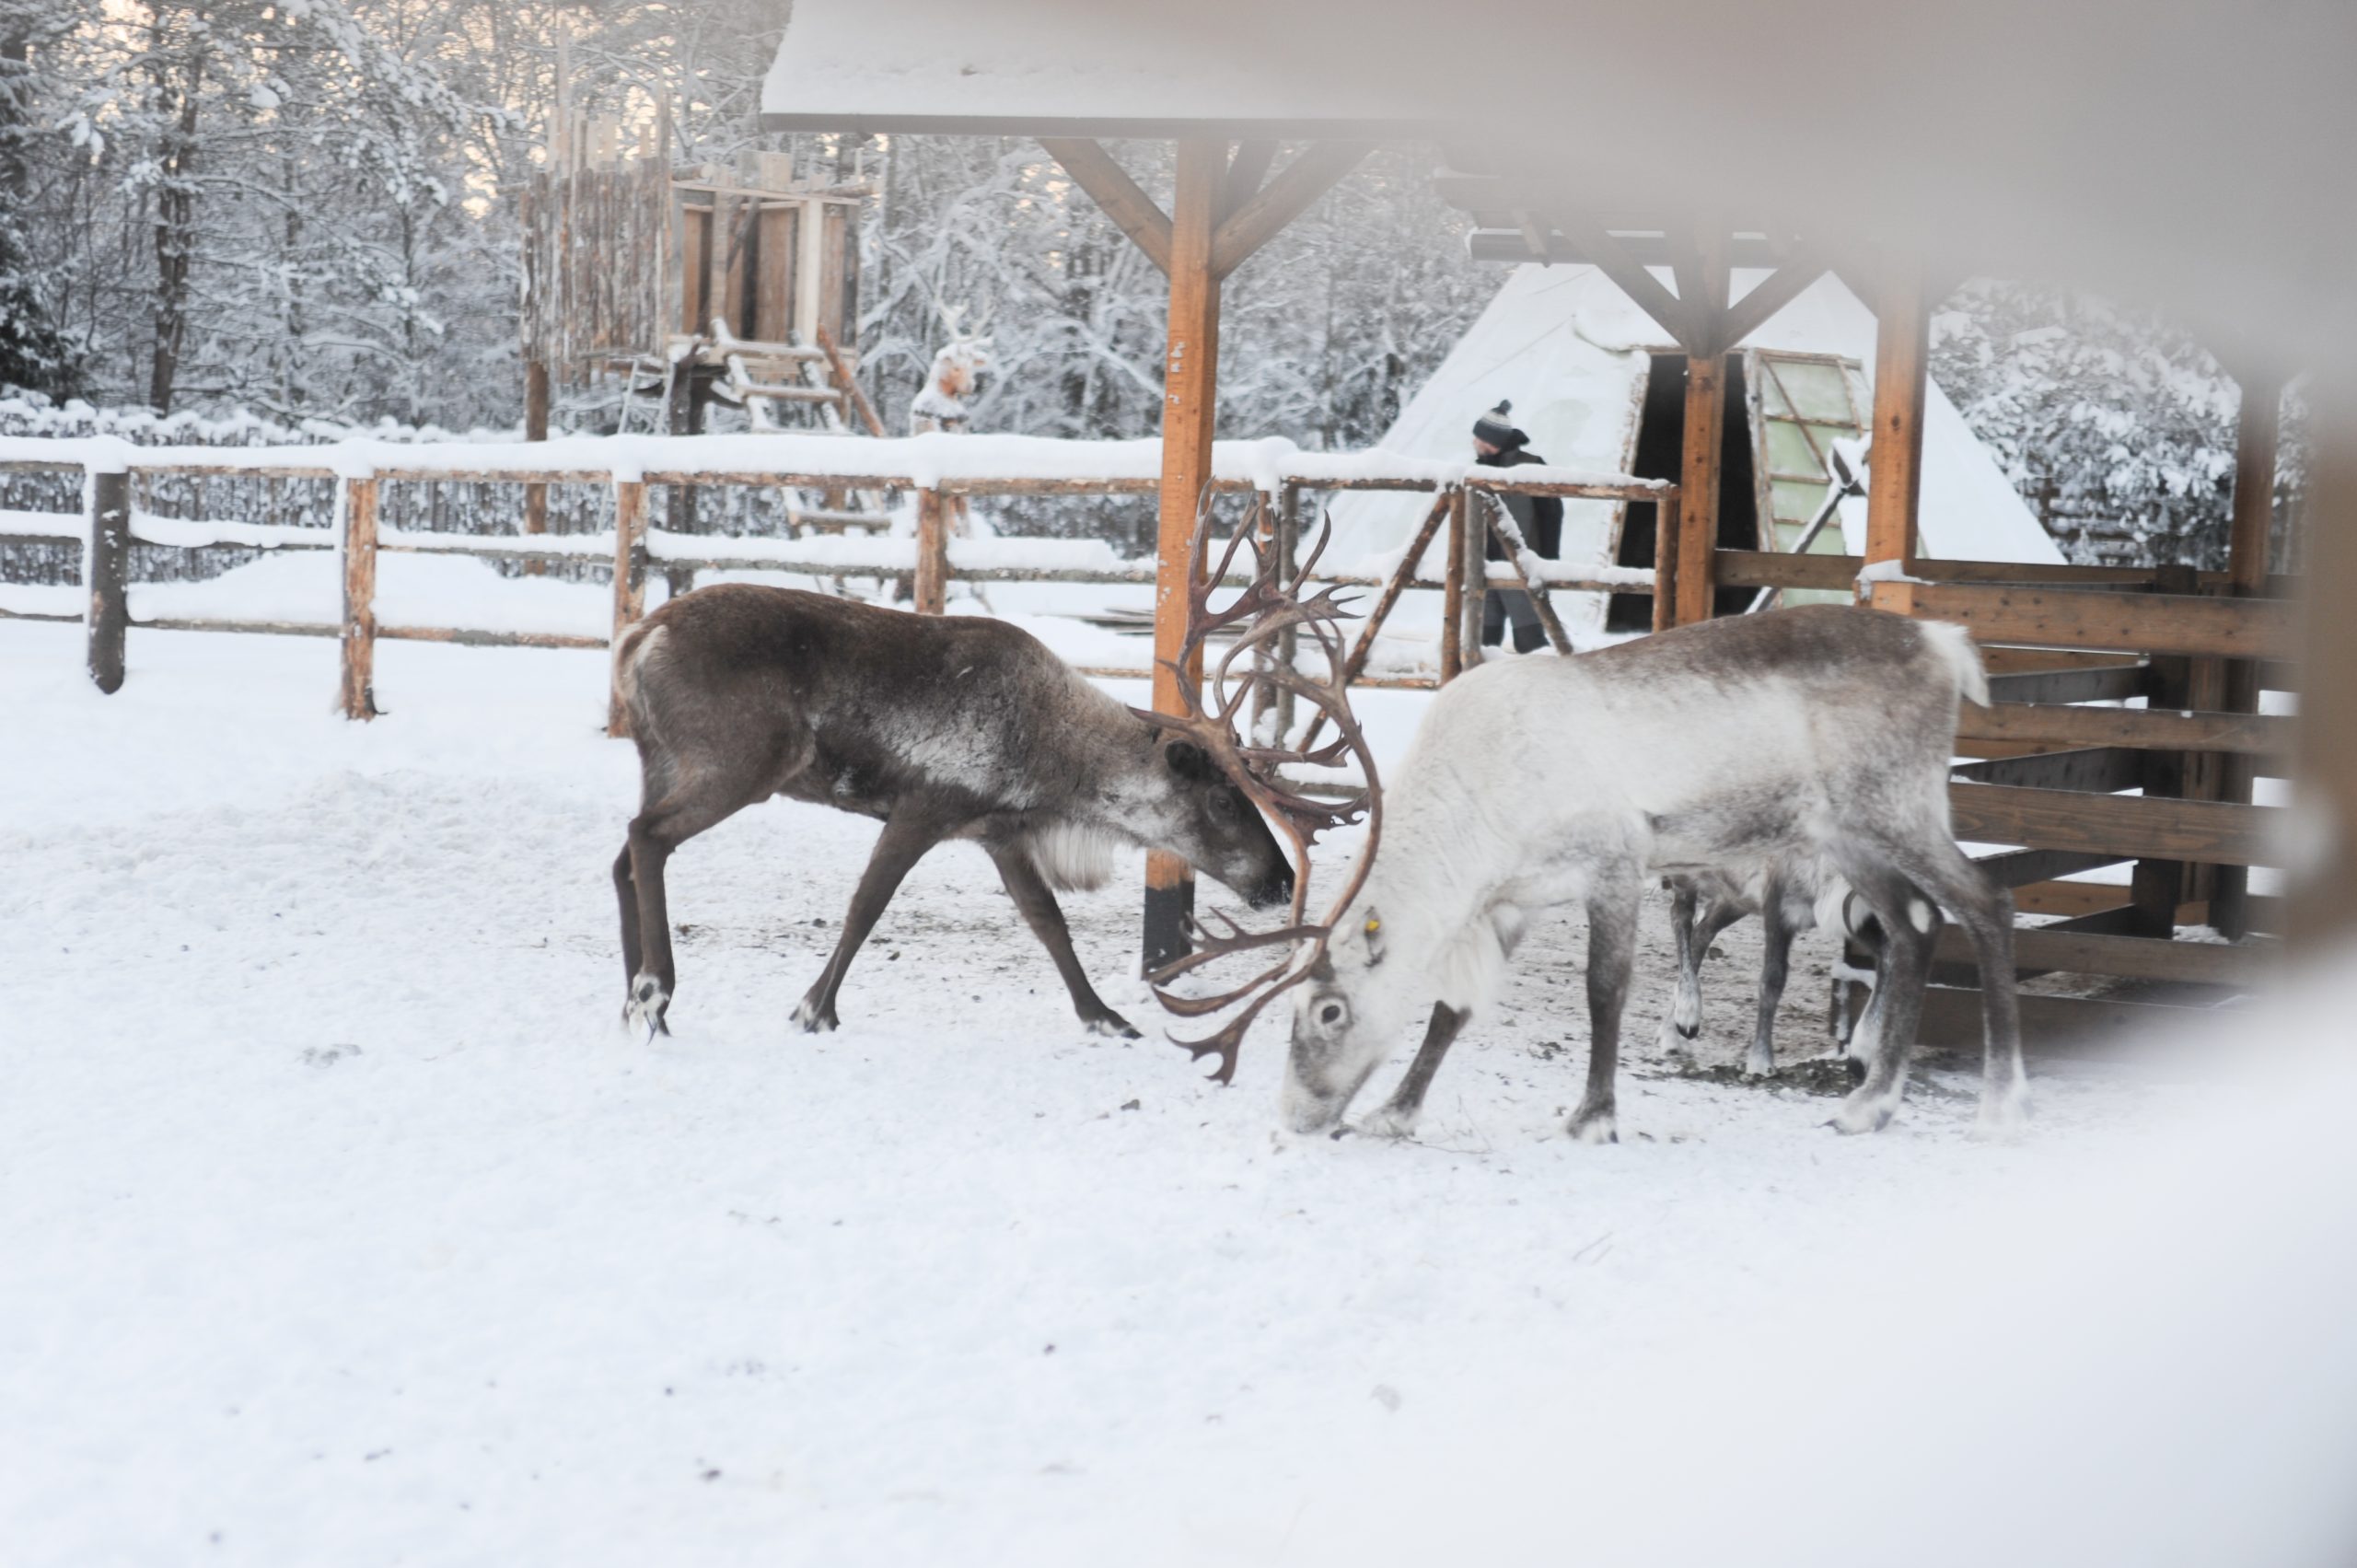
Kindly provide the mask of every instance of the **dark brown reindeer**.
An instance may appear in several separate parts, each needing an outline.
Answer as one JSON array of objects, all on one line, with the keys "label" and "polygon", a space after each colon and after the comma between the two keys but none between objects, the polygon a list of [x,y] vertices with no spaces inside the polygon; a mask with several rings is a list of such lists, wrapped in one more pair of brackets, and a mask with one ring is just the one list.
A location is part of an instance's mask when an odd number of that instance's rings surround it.
[{"label": "dark brown reindeer", "polygon": [[1193,736],[1169,731],[1102,692],[1024,631],[987,618],[921,616],[794,590],[731,584],[701,589],[665,605],[626,635],[617,651],[614,678],[641,757],[643,802],[614,866],[628,990],[625,1021],[661,1033],[677,986],[665,889],[665,863],[679,845],[753,803],[776,795],[877,818],[885,825],[844,917],[835,950],[793,1016],[805,1031],[835,1028],[837,994],[851,962],[908,871],[935,843],[971,839],[989,854],[1016,905],[1051,955],[1082,1020],[1093,1032],[1134,1037],[1137,1031],[1097,994],[1079,964],[1052,890],[1100,886],[1119,842],[1172,851],[1259,907],[1278,903],[1294,891],[1294,872],[1255,805],[1266,792],[1231,781],[1213,754]]}]

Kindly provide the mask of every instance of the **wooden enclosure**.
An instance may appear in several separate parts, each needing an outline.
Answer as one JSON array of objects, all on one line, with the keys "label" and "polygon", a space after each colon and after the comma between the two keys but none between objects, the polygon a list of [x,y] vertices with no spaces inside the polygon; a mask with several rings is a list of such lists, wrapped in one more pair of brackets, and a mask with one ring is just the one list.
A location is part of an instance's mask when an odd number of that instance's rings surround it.
[{"label": "wooden enclosure", "polygon": [[616,122],[575,117],[563,122],[525,195],[523,348],[543,406],[548,387],[579,387],[607,375],[667,379],[681,365],[767,403],[819,406],[837,417],[855,411],[846,388],[855,362],[858,213],[865,189],[796,184],[790,158],[749,153],[736,165],[674,166],[663,116],[627,151]]}]

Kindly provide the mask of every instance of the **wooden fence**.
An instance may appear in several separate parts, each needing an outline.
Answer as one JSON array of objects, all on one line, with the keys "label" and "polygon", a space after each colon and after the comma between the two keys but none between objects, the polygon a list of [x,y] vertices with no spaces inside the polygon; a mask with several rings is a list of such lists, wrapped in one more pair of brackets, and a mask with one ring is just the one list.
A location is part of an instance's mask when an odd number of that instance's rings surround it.
[{"label": "wooden fence", "polygon": [[[203,618],[145,618],[136,624],[156,629],[337,636],[342,644],[340,708],[350,718],[373,717],[374,645],[384,639],[563,648],[608,647],[642,615],[649,566],[687,571],[761,571],[828,579],[908,577],[918,613],[944,613],[951,582],[1040,582],[1152,586],[1156,571],[1150,560],[1099,568],[961,563],[947,528],[949,500],[970,495],[1151,495],[1157,482],[1133,473],[1066,474],[1055,477],[948,476],[916,484],[904,473],[798,472],[786,438],[776,468],[621,471],[610,467],[470,467],[466,446],[418,449],[416,463],[343,472],[319,454],[287,449],[220,458],[122,455],[95,463],[63,441],[55,457],[26,454],[32,442],[15,441],[0,472],[83,474],[86,514],[52,514],[51,523],[15,514],[0,540],[85,544],[87,610],[78,615],[0,611],[0,617],[86,622],[88,668],[102,691],[114,691],[123,681],[131,544],[338,551],[342,560],[342,614],[335,623]],[[1509,469],[1469,474],[1355,472],[1350,461],[1328,459],[1304,474],[1213,481],[1213,491],[1240,494],[1274,483],[1272,546],[1289,552],[1301,492],[1364,489],[1434,493],[1433,522],[1388,576],[1318,572],[1318,582],[1380,589],[1376,613],[1351,660],[1356,684],[1429,689],[1478,658],[1480,580],[1527,588],[1543,600],[1549,588],[1646,592],[1650,575],[1546,563],[1536,579],[1504,563],[1482,563],[1483,528],[1466,501],[1471,491],[1597,499],[1655,505],[1667,538],[1676,536],[1677,488],[1652,481],[1552,481]],[[525,563],[598,561],[610,568],[614,593],[610,631],[601,636],[380,623],[375,607],[378,558],[405,552]],[[849,559],[807,539],[712,539],[649,528],[649,485],[910,491],[915,496],[916,539],[906,562]],[[486,536],[387,528],[380,524],[389,486],[456,484],[598,488],[610,494],[614,528],[598,534]],[[337,485],[334,526],[215,524],[195,529],[133,517],[134,479],[224,476]],[[1364,667],[1376,625],[1406,588],[1440,589],[1446,598],[1439,676],[1369,676]],[[1442,520],[1449,528],[1444,577],[1417,576],[1418,559]],[[1084,668],[1093,677],[1149,679],[1144,668]]]}]

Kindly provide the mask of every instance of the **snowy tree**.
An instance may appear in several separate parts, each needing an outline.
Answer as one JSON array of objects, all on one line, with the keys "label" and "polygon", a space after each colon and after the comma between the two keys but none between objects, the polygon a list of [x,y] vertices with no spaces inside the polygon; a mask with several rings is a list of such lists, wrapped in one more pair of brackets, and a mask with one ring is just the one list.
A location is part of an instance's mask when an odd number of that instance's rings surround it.
[{"label": "snowy tree", "polygon": [[2027,284],[1975,279],[1949,301],[1933,321],[1932,372],[2026,499],[2050,515],[2057,540],[2074,561],[2093,562],[2104,553],[2131,563],[2183,563],[2208,569],[2223,567],[2241,390],[2200,342],[2181,327],[2097,297]]}]

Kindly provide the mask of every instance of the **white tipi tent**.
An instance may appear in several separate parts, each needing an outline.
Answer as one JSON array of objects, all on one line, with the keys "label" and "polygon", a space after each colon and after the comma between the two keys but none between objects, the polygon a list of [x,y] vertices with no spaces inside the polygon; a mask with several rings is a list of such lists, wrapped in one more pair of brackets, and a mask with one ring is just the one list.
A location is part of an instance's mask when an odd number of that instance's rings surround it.
[{"label": "white tipi tent", "polygon": [[[1461,461],[1471,458],[1470,426],[1480,412],[1511,399],[1513,418],[1550,464],[1625,473],[1634,462],[1654,355],[1678,353],[1666,335],[1594,267],[1527,264],[1514,269],[1499,292],[1378,443],[1403,454]],[[1828,436],[1863,431],[1870,406],[1875,318],[1845,286],[1828,274],[1745,341],[1750,408],[1729,412],[1750,420],[1759,500],[1775,516],[1805,515],[1824,494],[1821,461],[1816,484],[1773,476],[1806,473]],[[2060,563],[2062,554],[1935,383],[1928,389],[1921,515],[1922,548],[1931,558]],[[1430,501],[1412,494],[1353,491],[1334,497],[1332,561],[1352,563],[1401,549],[1412,536]],[[1619,538],[1619,503],[1567,501],[1561,558],[1567,562],[1610,564]],[[1582,640],[1602,632],[1606,595],[1560,595],[1566,626]],[[1852,552],[1862,543],[1863,502],[1842,508]],[[1738,272],[1734,282],[1738,296],[1766,274]],[[1815,548],[1838,553],[1844,540],[1829,530]]]}]

